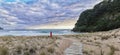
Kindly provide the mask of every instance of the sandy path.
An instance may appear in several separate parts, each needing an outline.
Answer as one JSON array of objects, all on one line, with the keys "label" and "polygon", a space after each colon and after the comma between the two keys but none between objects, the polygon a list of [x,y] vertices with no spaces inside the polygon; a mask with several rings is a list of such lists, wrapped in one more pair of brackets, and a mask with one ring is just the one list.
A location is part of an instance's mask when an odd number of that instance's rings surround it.
[{"label": "sandy path", "polygon": [[[72,43],[72,41],[68,38],[64,38],[63,36],[59,36],[61,37],[61,40],[57,40],[56,43],[58,44],[58,47],[56,53],[58,55],[64,55],[64,50],[69,47]],[[59,43],[57,43],[57,42],[58,42]]]},{"label": "sandy path", "polygon": [[71,39],[72,43],[64,52],[64,55],[83,55],[82,52],[82,44],[78,41],[74,39]]}]

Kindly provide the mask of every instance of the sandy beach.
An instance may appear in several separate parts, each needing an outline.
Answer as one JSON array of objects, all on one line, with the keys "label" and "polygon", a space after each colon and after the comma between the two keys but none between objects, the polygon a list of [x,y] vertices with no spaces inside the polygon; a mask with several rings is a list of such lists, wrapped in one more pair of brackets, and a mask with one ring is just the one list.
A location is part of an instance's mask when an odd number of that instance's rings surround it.
[{"label": "sandy beach", "polygon": [[74,41],[72,40],[75,40],[83,45],[82,50],[83,55],[120,55],[120,33],[119,29],[115,29],[117,30],[106,31],[108,32],[103,32],[87,33],[83,33],[71,35],[62,35],[54,36],[51,38],[47,36],[1,36],[0,39],[0,55],[64,55],[64,51],[71,46]]}]

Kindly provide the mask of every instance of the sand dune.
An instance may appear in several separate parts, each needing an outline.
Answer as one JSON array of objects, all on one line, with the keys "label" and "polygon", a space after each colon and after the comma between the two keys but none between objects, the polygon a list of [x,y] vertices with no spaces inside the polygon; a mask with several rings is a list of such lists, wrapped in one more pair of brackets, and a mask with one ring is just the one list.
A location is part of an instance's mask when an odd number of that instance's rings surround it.
[{"label": "sand dune", "polygon": [[83,51],[82,51],[84,55],[120,55],[120,29],[115,29],[117,30],[113,30],[105,32],[101,32],[87,33],[82,33],[74,35],[69,35],[55,36],[52,38],[47,37],[49,36],[34,36],[30,37],[29,35],[29,37],[25,36],[18,37],[10,36],[1,36],[0,39],[0,55],[14,55],[12,54],[16,55],[20,54],[23,55],[27,54],[34,55],[43,55],[41,54],[48,55],[64,55],[64,50],[73,43],[72,40],[76,40],[78,43],[82,43],[83,47]]}]

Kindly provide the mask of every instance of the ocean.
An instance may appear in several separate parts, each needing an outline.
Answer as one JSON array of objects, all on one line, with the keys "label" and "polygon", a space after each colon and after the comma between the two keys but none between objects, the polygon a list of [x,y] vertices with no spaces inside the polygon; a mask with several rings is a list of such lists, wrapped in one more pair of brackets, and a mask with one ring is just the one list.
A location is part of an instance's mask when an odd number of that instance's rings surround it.
[{"label": "ocean", "polygon": [[76,34],[70,30],[72,29],[34,29],[36,30],[30,29],[10,29],[8,30],[0,30],[0,36],[10,36],[8,35],[17,36],[36,36],[45,35],[49,35],[51,31],[53,34],[54,35],[63,35]]}]

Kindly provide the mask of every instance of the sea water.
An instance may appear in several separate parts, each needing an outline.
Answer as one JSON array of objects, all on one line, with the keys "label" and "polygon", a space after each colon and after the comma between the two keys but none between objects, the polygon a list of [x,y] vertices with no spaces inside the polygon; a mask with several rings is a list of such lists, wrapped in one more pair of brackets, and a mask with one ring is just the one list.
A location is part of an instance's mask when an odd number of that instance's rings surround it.
[{"label": "sea water", "polygon": [[10,29],[8,30],[0,30],[0,36],[7,36],[11,35],[16,36],[34,36],[45,35],[49,35],[51,31],[53,34],[54,35],[63,35],[76,34],[70,30],[72,29],[34,29],[36,30],[30,29]]}]

